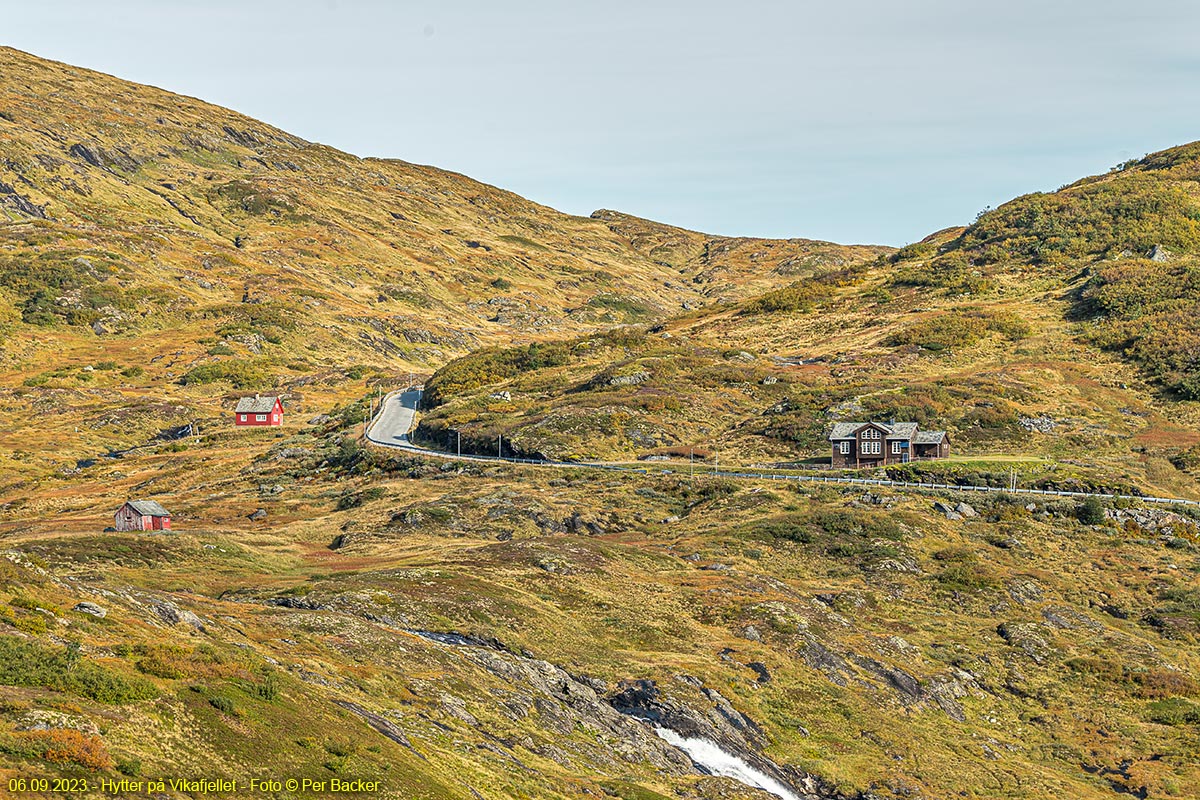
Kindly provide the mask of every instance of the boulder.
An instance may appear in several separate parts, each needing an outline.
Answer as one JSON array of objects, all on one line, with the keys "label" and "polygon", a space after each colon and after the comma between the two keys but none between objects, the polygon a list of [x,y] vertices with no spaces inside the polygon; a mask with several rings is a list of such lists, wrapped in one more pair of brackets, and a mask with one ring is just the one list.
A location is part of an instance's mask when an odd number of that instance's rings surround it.
[{"label": "boulder", "polygon": [[973,507],[965,502],[959,502],[953,510],[965,518],[974,518],[979,516]]},{"label": "boulder", "polygon": [[265,519],[267,516],[267,511],[263,508],[259,507],[255,511],[248,515],[248,519],[252,521],[259,521]]},{"label": "boulder", "polygon": [[1173,254],[1160,244],[1155,244],[1149,252],[1147,257],[1152,261],[1159,262],[1165,262],[1171,260]]},{"label": "boulder", "polygon": [[91,602],[83,601],[75,605],[72,610],[93,616],[101,619],[106,617],[107,613],[103,607]]},{"label": "boulder", "polygon": [[204,625],[201,619],[191,611],[180,608],[172,602],[164,600],[154,604],[152,607],[155,613],[165,622],[171,625],[186,624],[198,630],[204,630]]},{"label": "boulder", "polygon": [[755,642],[762,642],[762,635],[754,625],[748,625],[742,630],[741,634],[742,638]]}]

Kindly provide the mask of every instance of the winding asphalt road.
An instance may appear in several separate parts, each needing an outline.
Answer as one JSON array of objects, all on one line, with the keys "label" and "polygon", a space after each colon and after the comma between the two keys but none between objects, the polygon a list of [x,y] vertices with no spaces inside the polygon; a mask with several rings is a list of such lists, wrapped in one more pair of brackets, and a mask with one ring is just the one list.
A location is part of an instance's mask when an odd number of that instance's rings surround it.
[{"label": "winding asphalt road", "polygon": [[[666,465],[663,469],[652,469],[619,463],[595,462],[560,462],[543,460],[479,455],[463,455],[430,449],[413,443],[409,435],[413,427],[422,391],[421,386],[393,392],[386,395],[376,416],[367,426],[366,439],[375,444],[432,457],[463,461],[500,461],[547,467],[616,470],[645,474],[683,472]],[[845,484],[865,486],[883,486],[922,492],[939,491],[980,492],[1066,497],[1097,497],[1105,499],[1129,499],[1149,503],[1200,506],[1200,501],[1177,498],[1060,491],[1035,489],[929,483],[835,476],[818,476],[736,471],[716,471],[705,468],[704,474],[731,478]]]},{"label": "winding asphalt road", "polygon": [[392,393],[385,396],[380,410],[367,430],[366,436],[369,441],[385,446],[426,451],[412,444],[409,438],[409,433],[413,426],[417,407],[421,396],[421,388],[415,388]]}]

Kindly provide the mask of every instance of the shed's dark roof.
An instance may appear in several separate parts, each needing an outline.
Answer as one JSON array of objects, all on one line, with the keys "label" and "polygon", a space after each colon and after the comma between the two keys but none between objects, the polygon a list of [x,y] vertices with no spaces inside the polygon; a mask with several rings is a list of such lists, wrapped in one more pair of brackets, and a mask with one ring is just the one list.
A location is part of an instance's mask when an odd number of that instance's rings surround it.
[{"label": "shed's dark roof", "polygon": [[918,431],[913,438],[913,444],[939,444],[945,440],[946,436],[945,431]]},{"label": "shed's dark roof", "polygon": [[156,501],[148,500],[144,500],[134,501],[132,500],[127,503],[141,515],[145,516],[164,517],[169,517],[171,513]]},{"label": "shed's dark roof", "polygon": [[253,397],[246,397],[240,398],[236,407],[235,413],[270,413],[273,409],[278,398],[275,396],[261,396],[257,395]]}]

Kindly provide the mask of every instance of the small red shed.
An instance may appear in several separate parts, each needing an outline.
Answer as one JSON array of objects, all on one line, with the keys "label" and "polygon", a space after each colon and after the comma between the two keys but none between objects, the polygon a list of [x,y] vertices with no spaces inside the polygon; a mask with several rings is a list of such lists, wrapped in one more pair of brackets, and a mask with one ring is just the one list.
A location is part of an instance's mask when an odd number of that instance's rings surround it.
[{"label": "small red shed", "polygon": [[115,529],[118,531],[171,530],[171,515],[162,505],[155,501],[127,501],[115,514]]},{"label": "small red shed", "polygon": [[264,396],[256,395],[252,397],[244,397],[239,400],[235,410],[235,426],[281,426],[283,419],[283,410],[280,398],[276,396]]}]

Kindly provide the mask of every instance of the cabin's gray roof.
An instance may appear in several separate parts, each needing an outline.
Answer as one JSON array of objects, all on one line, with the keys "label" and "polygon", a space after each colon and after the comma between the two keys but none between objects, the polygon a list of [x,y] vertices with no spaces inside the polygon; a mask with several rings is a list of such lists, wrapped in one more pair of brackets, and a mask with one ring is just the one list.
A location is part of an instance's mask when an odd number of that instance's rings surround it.
[{"label": "cabin's gray roof", "polygon": [[913,438],[913,444],[940,444],[946,437],[945,431],[918,431]]},{"label": "cabin's gray roof", "polygon": [[235,413],[254,413],[259,414],[270,413],[273,409],[277,400],[277,396],[261,396],[257,395],[253,397],[246,397],[240,398],[236,407]]},{"label": "cabin's gray roof", "polygon": [[865,425],[872,424],[877,426],[886,432],[886,438],[908,440],[917,432],[918,423],[912,422],[902,422],[889,424],[877,422],[839,422],[834,424],[829,436],[829,440],[849,439],[854,437],[856,432]]},{"label": "cabin's gray roof", "polygon": [[163,506],[156,501],[148,500],[144,500],[134,501],[132,500],[127,502],[133,509],[143,516],[166,517],[170,516],[170,512],[166,510]]},{"label": "cabin's gray roof", "polygon": [[918,434],[918,423],[912,422],[903,422],[891,424],[892,432],[887,438],[908,439],[913,438],[914,434]]}]

